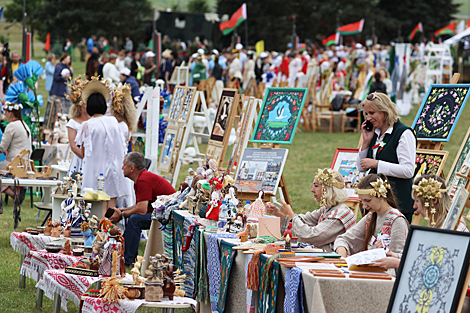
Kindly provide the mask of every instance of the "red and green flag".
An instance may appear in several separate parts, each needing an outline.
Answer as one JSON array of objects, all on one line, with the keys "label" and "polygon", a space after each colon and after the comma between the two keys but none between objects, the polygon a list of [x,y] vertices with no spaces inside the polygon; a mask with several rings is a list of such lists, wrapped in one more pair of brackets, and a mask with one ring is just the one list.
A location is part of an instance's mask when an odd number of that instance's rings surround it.
[{"label": "red and green flag", "polygon": [[413,39],[417,32],[423,33],[423,27],[421,22],[419,22],[408,36],[409,40],[413,40]]},{"label": "red and green flag", "polygon": [[335,33],[335,34],[329,36],[324,39],[323,40],[322,42],[323,46],[329,46],[335,44],[337,44],[339,39],[339,33]]},{"label": "red and green flag", "polygon": [[466,23],[465,28],[466,29],[470,27],[470,19],[467,19]]},{"label": "red and green flag", "polygon": [[344,36],[345,35],[351,35],[361,33],[363,28],[364,22],[366,20],[362,19],[360,21],[342,26],[338,28],[337,27],[337,31],[340,35]]},{"label": "red and green flag", "polygon": [[220,29],[223,34],[223,35],[227,35],[230,33],[244,21],[247,19],[247,14],[246,3],[244,3],[231,17],[228,21],[220,23]]},{"label": "red and green flag", "polygon": [[448,25],[434,32],[435,37],[438,37],[444,35],[454,35],[456,32],[456,25],[455,20]]}]

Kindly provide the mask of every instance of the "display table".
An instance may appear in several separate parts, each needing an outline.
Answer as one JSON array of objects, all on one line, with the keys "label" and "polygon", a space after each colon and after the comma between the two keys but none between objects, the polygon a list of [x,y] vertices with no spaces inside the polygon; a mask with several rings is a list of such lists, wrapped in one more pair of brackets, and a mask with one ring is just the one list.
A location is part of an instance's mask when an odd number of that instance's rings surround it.
[{"label": "display table", "polygon": [[82,305],[81,312],[85,313],[106,312],[111,312],[134,313],[140,307],[162,308],[162,313],[170,312],[174,309],[196,307],[198,301],[185,297],[175,297],[171,302],[168,298],[164,298],[162,302],[148,302],[144,300],[132,300],[134,301],[121,300],[117,303],[112,303],[112,304],[103,302],[101,298],[97,298],[82,296],[83,305]]},{"label": "display table", "polygon": [[62,253],[49,253],[43,249],[38,251],[30,251],[28,255],[26,255],[21,268],[21,275],[31,278],[37,282],[42,275],[43,275],[44,271],[53,269],[56,270],[65,269],[65,267],[70,266],[74,264],[82,258],[83,256],[66,255]]},{"label": "display table", "polygon": [[386,312],[395,280],[358,279],[350,278],[336,278],[320,277],[316,278],[305,270],[302,275],[305,291],[305,297],[308,307],[308,313],[340,312],[373,313]]},{"label": "display table", "polygon": [[45,249],[45,245],[59,238],[49,236],[45,236],[42,234],[36,235],[32,235],[27,232],[12,232],[10,236],[10,243],[14,250],[19,253],[24,257],[29,254],[30,251],[34,251],[41,250]]},{"label": "display table", "polygon": [[[19,181],[19,186],[28,187],[40,187],[44,188],[44,195],[43,202],[36,202],[35,205],[49,206],[52,210],[51,201],[51,188],[57,187],[57,180],[30,179],[21,178],[17,180]],[[6,186],[14,186],[14,179],[10,178],[2,178],[2,184]]]},{"label": "display table", "polygon": [[44,155],[43,158],[43,165],[46,166],[50,166],[58,163],[58,161],[66,160],[70,158],[72,153],[73,152],[69,148],[69,144],[56,144],[52,145],[47,143],[43,144],[45,143],[41,144],[41,148],[45,149]]},{"label": "display table", "polygon": [[[61,206],[61,204],[65,199],[70,198],[66,195],[57,195],[53,194],[52,196],[51,194],[52,200],[52,220],[59,219],[62,211]],[[103,218],[103,200],[84,200],[88,203],[92,203],[91,211],[91,215],[96,215],[99,219]],[[82,197],[74,197],[74,200],[80,200],[85,199]]]}]

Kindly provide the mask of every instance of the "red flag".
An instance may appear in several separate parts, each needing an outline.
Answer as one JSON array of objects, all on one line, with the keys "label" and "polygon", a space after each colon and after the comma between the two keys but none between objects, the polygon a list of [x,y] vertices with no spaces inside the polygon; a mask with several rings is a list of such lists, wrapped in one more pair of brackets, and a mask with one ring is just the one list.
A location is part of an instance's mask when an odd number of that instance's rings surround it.
[{"label": "red flag", "polygon": [[466,29],[470,27],[470,19],[467,19],[466,23],[465,28]]},{"label": "red flag", "polygon": [[422,34],[423,30],[422,24],[420,21],[417,25],[412,31],[409,35],[408,37],[410,40],[414,40],[413,39],[417,32],[421,32]]},{"label": "red flag", "polygon": [[328,38],[323,39],[322,43],[324,46],[328,46],[333,44],[337,44],[338,42],[339,37],[339,33],[336,33],[332,35],[327,37]]},{"label": "red flag", "polygon": [[360,21],[342,26],[337,28],[337,32],[342,36],[356,34],[361,33],[363,28],[364,22],[366,20],[362,19]]},{"label": "red flag", "polygon": [[439,37],[443,35],[454,35],[456,32],[456,25],[455,20],[448,25],[434,32],[435,37]]},{"label": "red flag", "polygon": [[45,46],[44,47],[45,51],[49,52],[50,50],[50,32],[48,32],[46,38]]}]

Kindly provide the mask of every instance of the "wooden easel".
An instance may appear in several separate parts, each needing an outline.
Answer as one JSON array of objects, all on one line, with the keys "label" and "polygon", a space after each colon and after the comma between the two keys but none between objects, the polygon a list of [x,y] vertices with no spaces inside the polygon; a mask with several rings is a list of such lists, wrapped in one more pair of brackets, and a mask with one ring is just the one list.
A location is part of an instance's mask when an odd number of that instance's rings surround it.
[{"label": "wooden easel", "polygon": [[[290,205],[291,203],[286,186],[283,174],[282,174],[279,182],[278,189],[280,196],[280,198]],[[258,192],[243,192],[239,190],[237,192],[237,196],[240,201],[253,201],[257,200]],[[266,143],[261,143],[259,148],[264,149],[279,149],[281,144]],[[270,193],[266,193],[263,202],[267,202],[271,200],[268,195],[275,196],[275,193],[274,195]],[[252,143],[254,148],[258,148],[257,143]]]},{"label": "wooden easel", "polygon": [[[417,149],[430,150],[443,150],[443,146],[444,147],[442,142],[436,142],[429,140],[418,140],[417,147]],[[412,225],[419,225],[419,223],[421,218],[420,214],[416,211],[415,210]],[[457,84],[459,80],[460,76],[460,74],[455,72],[450,83],[451,84]],[[445,181],[445,175],[443,171],[442,171],[440,175],[440,177],[444,179]],[[467,184],[468,186],[468,181]]]}]

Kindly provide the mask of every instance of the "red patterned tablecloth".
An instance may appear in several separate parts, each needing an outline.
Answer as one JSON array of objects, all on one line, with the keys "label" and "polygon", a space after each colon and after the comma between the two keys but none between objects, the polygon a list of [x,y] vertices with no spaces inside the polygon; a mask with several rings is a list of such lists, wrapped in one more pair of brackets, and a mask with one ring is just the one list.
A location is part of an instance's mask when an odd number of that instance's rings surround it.
[{"label": "red patterned tablecloth", "polygon": [[10,237],[10,241],[11,245],[15,251],[20,253],[24,256],[28,255],[29,251],[35,251],[45,249],[45,245],[59,238],[49,236],[45,236],[42,234],[36,235],[32,235],[26,232],[12,232]]},{"label": "red patterned tablecloth", "polygon": [[60,253],[49,253],[43,249],[39,251],[31,251],[26,256],[23,262],[20,274],[35,280],[37,282],[43,274],[45,270],[59,270],[72,265],[82,258],[84,256],[79,256],[67,255]]},{"label": "red patterned tablecloth", "polygon": [[142,305],[149,303],[153,304],[157,304],[161,307],[172,308],[193,306],[194,309],[197,304],[196,300],[190,298],[174,297],[173,302],[166,298],[164,298],[162,302],[148,302],[144,300],[134,300],[132,301],[122,300],[117,303],[112,304],[103,302],[101,298],[86,297],[82,297],[83,301],[82,312],[85,313],[93,313],[97,312],[102,313],[109,313],[107,312],[116,313],[122,312],[125,313],[134,313]]},{"label": "red patterned tablecloth", "polygon": [[99,277],[93,277],[69,274],[65,273],[64,270],[45,270],[36,287],[37,288],[44,290],[44,294],[52,300],[55,292],[61,297],[61,307],[67,312],[67,303],[70,299],[79,307],[81,297],[89,288],[92,284],[100,279]]}]

